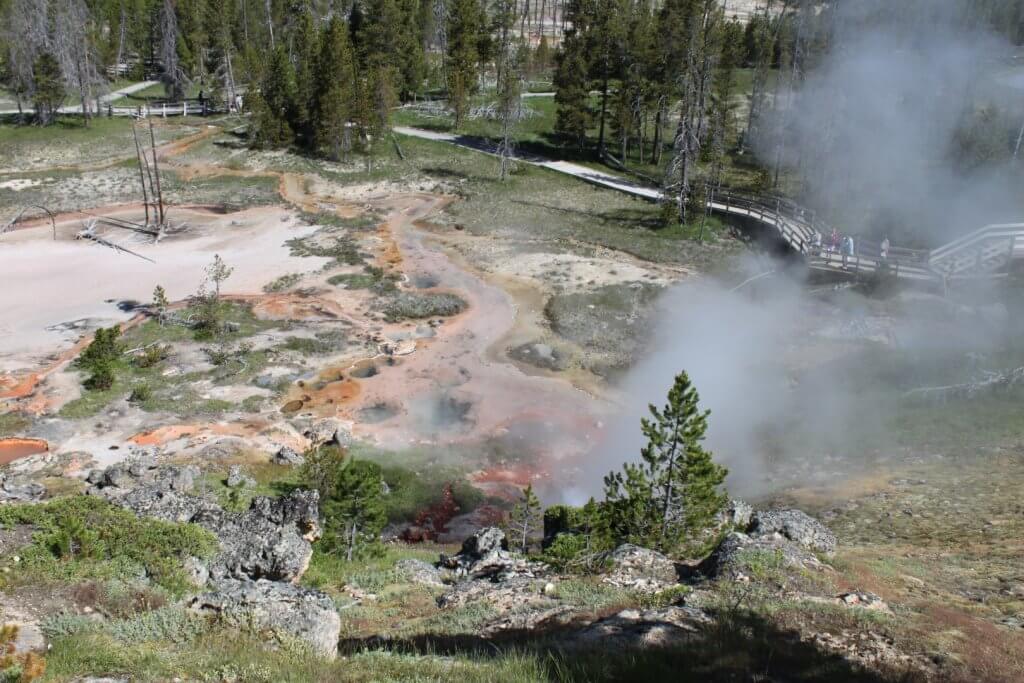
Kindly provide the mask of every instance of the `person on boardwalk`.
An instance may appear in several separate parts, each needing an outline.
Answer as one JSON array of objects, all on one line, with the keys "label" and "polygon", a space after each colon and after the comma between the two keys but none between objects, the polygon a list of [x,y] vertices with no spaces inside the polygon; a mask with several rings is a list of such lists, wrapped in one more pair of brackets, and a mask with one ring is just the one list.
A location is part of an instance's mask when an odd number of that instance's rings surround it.
[{"label": "person on boardwalk", "polygon": [[842,265],[844,269],[848,266],[849,258],[853,256],[854,252],[854,240],[852,236],[844,236],[842,243]]},{"label": "person on boardwalk", "polygon": [[890,248],[890,242],[888,236],[885,236],[880,245],[880,259],[887,262]]}]

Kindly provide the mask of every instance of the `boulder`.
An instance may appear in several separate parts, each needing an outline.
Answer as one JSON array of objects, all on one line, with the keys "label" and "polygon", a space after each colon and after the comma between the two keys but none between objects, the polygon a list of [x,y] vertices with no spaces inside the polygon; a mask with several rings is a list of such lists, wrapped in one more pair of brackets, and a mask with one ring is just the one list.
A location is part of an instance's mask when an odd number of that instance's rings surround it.
[{"label": "boulder", "polygon": [[759,511],[755,513],[748,529],[748,534],[755,538],[770,536],[785,538],[804,548],[829,554],[834,552],[836,545],[836,538],[827,527],[800,510],[799,509]]},{"label": "boulder", "polygon": [[[206,567],[210,578],[265,579],[296,582],[307,568],[312,552],[311,542],[320,536],[318,515],[319,495],[314,491],[298,490],[274,499],[260,496],[253,498],[247,511],[240,513],[228,512],[212,500],[188,494],[199,471],[193,467],[162,466],[145,472],[143,476],[124,478],[128,470],[124,468],[112,478],[105,473],[101,483],[90,488],[88,493],[103,497],[141,516],[183,523],[195,523],[212,532],[219,539],[221,551]],[[108,484],[114,481],[121,484],[133,483],[131,487]],[[193,572],[198,578],[203,572]]]},{"label": "boulder", "polygon": [[315,445],[330,444],[346,447],[350,445],[352,440],[350,432],[345,423],[335,418],[324,418],[313,422],[303,430],[303,435]]},{"label": "boulder", "polygon": [[20,654],[25,654],[30,652],[45,653],[47,649],[47,643],[42,631],[37,622],[31,621],[5,621],[3,627],[14,626],[18,630],[12,645],[14,645],[13,652]]},{"label": "boulder", "polygon": [[441,553],[439,565],[454,571],[456,578],[481,579],[485,578],[494,581],[505,581],[517,576],[533,577],[545,570],[546,565],[528,560],[507,550],[507,542],[503,531],[496,527],[486,527],[464,540],[461,551],[452,557]]},{"label": "boulder", "polygon": [[678,574],[674,562],[658,552],[631,544],[623,544],[608,554],[605,560],[610,567],[603,581],[616,586],[630,589],[656,591],[678,583]]},{"label": "boulder", "polygon": [[262,580],[255,581],[224,579],[214,583],[210,591],[194,598],[189,603],[190,609],[202,614],[214,615],[230,624],[251,629],[279,641],[297,640],[308,645],[318,655],[330,658],[336,657],[341,624],[339,615],[331,599],[320,592],[285,583]]},{"label": "boulder", "polygon": [[688,607],[673,606],[661,609],[642,610],[628,609],[596,621],[559,643],[567,647],[598,646],[609,651],[620,649],[664,648],[682,645],[712,621],[703,611]]},{"label": "boulder", "polygon": [[304,456],[288,446],[282,446],[274,455],[272,459],[277,464],[298,466],[304,464]]},{"label": "boulder", "polygon": [[407,580],[413,583],[430,586],[445,586],[444,575],[439,568],[425,561],[414,559],[399,560],[395,565],[395,570],[407,578]]},{"label": "boulder", "polygon": [[721,526],[730,527],[742,530],[748,529],[751,523],[754,513],[753,507],[744,501],[733,499],[726,506],[718,515],[718,520]]},{"label": "boulder", "polygon": [[823,566],[814,554],[807,549],[783,537],[769,536],[754,537],[738,532],[732,532],[722,540],[713,552],[699,564],[698,571],[705,577],[714,579],[723,578],[749,582],[753,564],[763,565],[766,559],[772,563],[778,563],[778,569],[817,569]]},{"label": "boulder", "polygon": [[256,486],[256,480],[244,473],[239,465],[232,465],[229,469],[226,483],[229,488],[251,488]]},{"label": "boulder", "polygon": [[46,489],[42,484],[31,482],[23,482],[7,476],[5,473],[0,473],[0,502],[26,502],[40,500],[46,493]]}]

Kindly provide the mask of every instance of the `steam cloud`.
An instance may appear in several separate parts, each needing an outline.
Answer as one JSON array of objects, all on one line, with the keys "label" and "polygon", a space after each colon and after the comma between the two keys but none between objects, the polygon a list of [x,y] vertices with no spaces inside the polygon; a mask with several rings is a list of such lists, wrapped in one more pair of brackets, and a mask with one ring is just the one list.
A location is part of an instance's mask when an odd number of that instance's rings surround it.
[{"label": "steam cloud", "polygon": [[[895,242],[929,247],[992,222],[1022,219],[1019,175],[1009,171],[1008,155],[1021,122],[1006,117],[1020,117],[1024,95],[1018,82],[999,73],[1009,64],[1012,47],[972,18],[970,0],[856,0],[830,4],[814,21],[805,20],[803,30],[828,34],[829,48],[822,62],[808,67],[806,77],[795,93],[780,92],[778,108],[761,127],[754,149],[763,162],[772,165],[780,149],[783,166],[797,170],[806,181],[804,202],[838,218],[847,231],[879,237],[887,231]],[[963,135],[987,110],[992,118],[984,122],[988,137],[974,153],[989,157],[983,167],[962,158]],[[992,156],[1007,158],[1007,164],[993,164]]]},{"label": "steam cloud", "polygon": [[[643,440],[639,424],[649,402],[661,407],[676,372],[686,369],[699,391],[702,406],[711,410],[707,445],[730,470],[729,491],[745,496],[772,491],[772,460],[801,450],[814,468],[845,447],[862,459],[867,451],[888,449],[886,429],[903,390],[936,381],[935,369],[959,365],[966,351],[989,351],[999,342],[1003,313],[957,320],[950,305],[911,295],[892,302],[869,301],[851,293],[831,300],[807,296],[806,287],[779,276],[736,293],[711,281],[678,285],[663,296],[650,349],[622,382],[623,413],[609,428],[604,442],[588,456],[577,487],[562,494],[572,504],[600,494],[603,475],[638,457]],[[830,52],[808,72],[799,92],[781,95],[791,104],[761,128],[770,133],[758,142],[761,159],[770,165],[777,152],[770,131],[785,129],[784,164],[800,170],[806,182],[804,202],[843,220],[843,227],[854,233],[887,232],[895,243],[912,238],[928,247],[996,220],[1022,219],[1018,175],[999,163],[976,171],[955,162],[954,145],[958,132],[984,104],[1021,109],[1024,87],[1005,74],[1008,45],[990,32],[964,24],[968,0],[859,0],[833,4],[816,19],[831,26]],[[1011,140],[996,141],[1005,154]]]}]

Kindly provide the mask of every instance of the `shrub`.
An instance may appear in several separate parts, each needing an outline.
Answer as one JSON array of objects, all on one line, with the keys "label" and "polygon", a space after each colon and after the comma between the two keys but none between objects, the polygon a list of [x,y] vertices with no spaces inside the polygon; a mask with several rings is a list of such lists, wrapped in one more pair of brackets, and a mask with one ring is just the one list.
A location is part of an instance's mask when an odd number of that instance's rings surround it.
[{"label": "shrub", "polygon": [[147,383],[134,387],[128,399],[132,403],[144,403],[152,399],[153,394],[152,389]]},{"label": "shrub", "polygon": [[385,304],[383,311],[386,319],[390,322],[396,322],[407,319],[415,319],[431,317],[446,317],[456,315],[464,311],[467,305],[465,301],[455,295],[446,293],[436,294],[415,294],[404,292],[395,296]]},{"label": "shrub", "polygon": [[189,556],[208,557],[217,550],[217,541],[213,535],[198,526],[137,517],[132,513],[91,496],[76,495],[39,505],[23,504],[0,507],[0,524],[31,524],[38,527],[31,545],[22,552],[22,571],[18,579],[32,581],[66,581],[87,578],[134,578],[144,571],[153,583],[177,595],[190,586],[181,563]]},{"label": "shrub", "polygon": [[91,343],[80,355],[76,361],[76,365],[90,374],[82,384],[89,390],[102,391],[111,388],[116,380],[115,371],[116,365],[121,359],[122,349],[118,339],[120,335],[120,328],[116,326],[98,329]]}]

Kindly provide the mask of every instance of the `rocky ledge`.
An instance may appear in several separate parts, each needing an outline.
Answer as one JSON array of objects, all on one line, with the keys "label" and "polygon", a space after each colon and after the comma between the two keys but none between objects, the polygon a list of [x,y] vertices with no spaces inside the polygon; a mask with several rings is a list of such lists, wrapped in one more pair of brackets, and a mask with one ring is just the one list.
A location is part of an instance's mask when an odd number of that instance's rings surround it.
[{"label": "rocky ledge", "polygon": [[201,526],[216,536],[221,550],[206,563],[193,558],[186,564],[196,586],[208,590],[190,601],[192,609],[236,623],[245,624],[278,640],[288,638],[305,642],[315,651],[326,656],[335,656],[341,623],[329,596],[293,585],[303,576],[312,555],[312,542],[320,536],[318,493],[301,489],[277,498],[253,497],[248,510],[238,513],[227,511],[208,497],[193,495],[199,472],[195,466],[158,465],[154,460],[141,460],[89,473],[89,495],[100,496],[141,516]]}]

